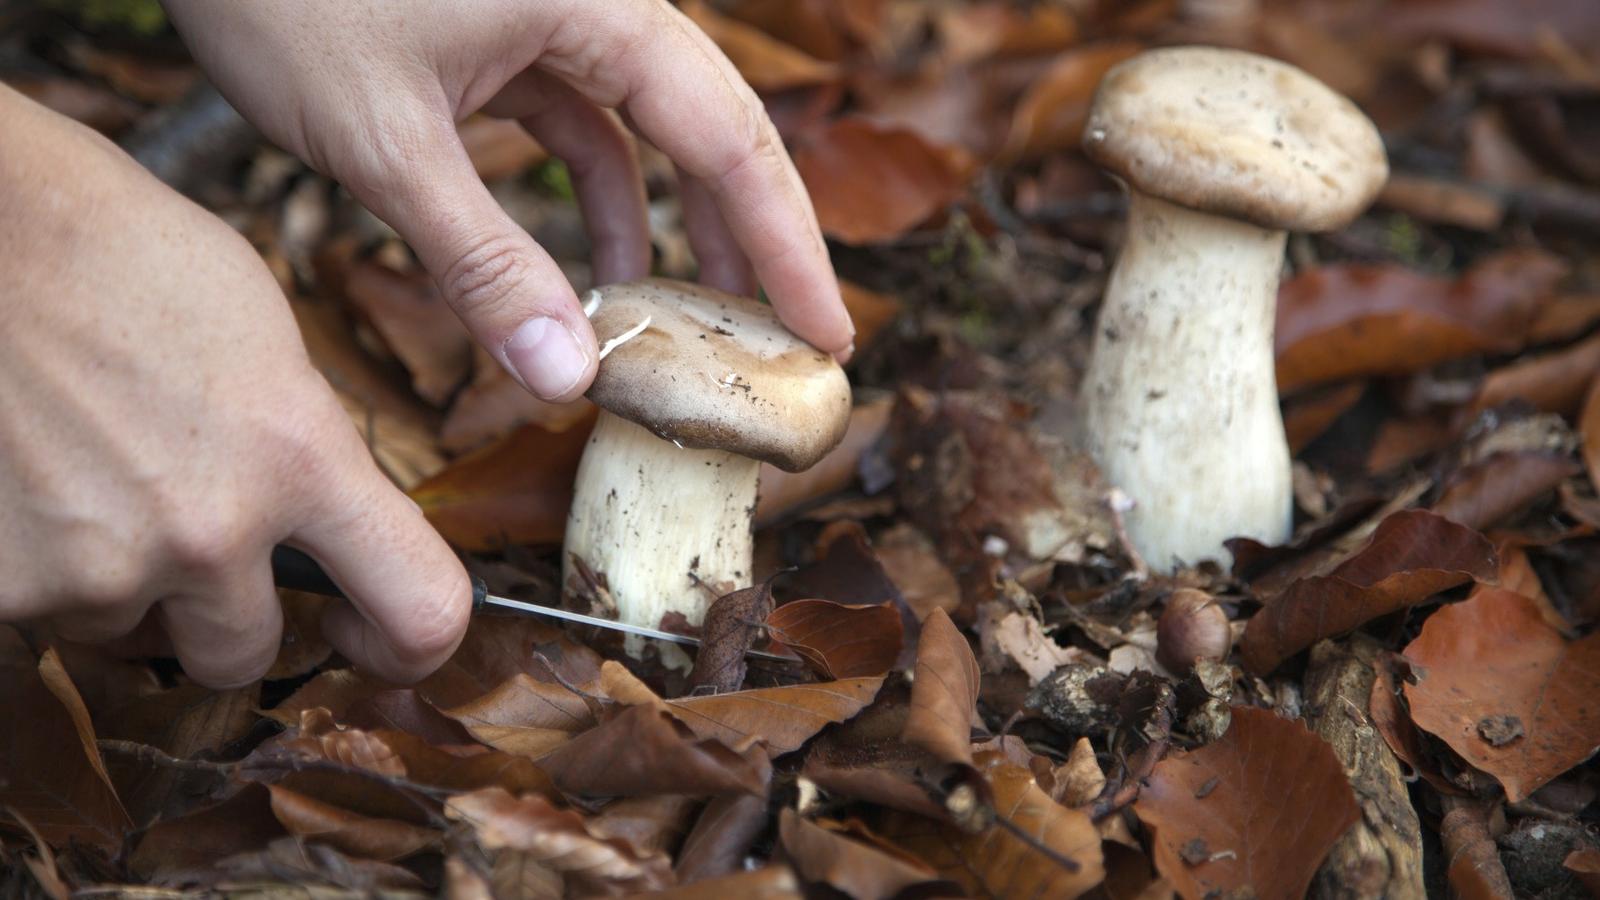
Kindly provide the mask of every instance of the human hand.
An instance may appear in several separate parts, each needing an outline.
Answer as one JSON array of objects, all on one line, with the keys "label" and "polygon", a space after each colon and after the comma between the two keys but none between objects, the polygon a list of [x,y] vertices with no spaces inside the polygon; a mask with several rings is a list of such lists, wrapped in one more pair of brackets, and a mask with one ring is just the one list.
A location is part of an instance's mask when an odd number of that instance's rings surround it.
[{"label": "human hand", "polygon": [[283,296],[253,248],[223,223],[160,184],[109,142],[0,86],[0,258],[6,261],[0,284],[0,601],[0,621],[49,620],[67,640],[103,641],[130,634],[153,613],[192,679],[215,688],[249,683],[269,669],[278,649],[283,620],[268,561],[271,547],[284,541],[312,553],[347,592],[354,604],[332,608],[323,625],[331,643],[354,662],[379,676],[401,681],[418,679],[444,661],[459,641],[469,615],[470,586],[458,560],[411,502],[379,473],[335,396],[309,362]]},{"label": "human hand", "polygon": [[604,283],[647,275],[650,237],[638,164],[629,140],[605,109],[612,108],[677,164],[690,241],[707,284],[748,295],[759,280],[786,326],[821,349],[847,356],[853,335],[807,194],[760,101],[710,40],[665,0],[405,0],[360,4],[297,0],[262,3],[167,0],[168,13],[220,90],[269,137],[337,180],[406,238],[478,341],[532,392],[547,400],[570,400],[588,388],[596,366],[595,338],[572,289],[551,259],[500,208],[477,177],[455,131],[455,123],[475,111],[518,119],[548,150],[568,164],[593,244],[596,278]]}]

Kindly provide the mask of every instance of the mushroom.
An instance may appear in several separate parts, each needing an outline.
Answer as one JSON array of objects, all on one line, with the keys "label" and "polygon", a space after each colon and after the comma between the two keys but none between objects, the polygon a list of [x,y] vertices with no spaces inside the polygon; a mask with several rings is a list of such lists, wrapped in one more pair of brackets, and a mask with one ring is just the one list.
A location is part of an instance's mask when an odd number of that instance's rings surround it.
[{"label": "mushroom", "polygon": [[1223,540],[1240,535],[1273,545],[1287,539],[1292,519],[1290,460],[1275,385],[1273,334],[1276,293],[1288,230],[1319,231],[1341,228],[1368,206],[1388,176],[1383,146],[1374,125],[1350,102],[1298,68],[1250,53],[1210,47],[1176,47],[1145,52],[1112,68],[1098,87],[1084,132],[1085,154],[1124,182],[1130,200],[1126,236],[1105,293],[1080,401],[1087,445],[1109,482],[1125,491],[1136,503],[1124,522],[1133,545],[1148,562],[1161,571],[1207,559],[1230,561]]},{"label": "mushroom", "polygon": [[[589,295],[592,325],[602,346],[602,362],[587,396],[602,408],[579,466],[565,537],[565,580],[571,581],[577,559],[604,576],[623,622],[657,628],[666,613],[678,612],[698,625],[712,596],[752,581],[752,515],[756,505],[760,464],[764,461],[788,471],[802,471],[816,463],[843,438],[851,410],[851,387],[836,361],[786,330],[769,305],[700,286],[660,278],[601,287]],[[629,651],[637,656],[641,645],[630,640]]]}]

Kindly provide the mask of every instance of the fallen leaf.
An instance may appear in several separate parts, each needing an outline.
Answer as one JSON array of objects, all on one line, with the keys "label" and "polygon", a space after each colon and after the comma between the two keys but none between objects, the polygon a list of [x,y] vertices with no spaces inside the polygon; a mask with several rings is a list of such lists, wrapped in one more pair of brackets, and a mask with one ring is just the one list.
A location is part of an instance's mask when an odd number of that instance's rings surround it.
[{"label": "fallen leaf", "polygon": [[806,896],[792,870],[785,865],[768,865],[761,868],[724,876],[647,894],[656,900],[716,900],[720,898],[739,898],[743,900],[801,900]]},{"label": "fallen leaf", "polygon": [[282,680],[294,678],[310,673],[332,656],[333,649],[322,636],[320,624],[322,615],[328,606],[336,601],[328,597],[280,588],[278,594],[283,609],[284,627],[278,654],[271,669],[263,676],[264,680]]},{"label": "fallen leaf", "polygon": [[761,584],[721,595],[708,607],[702,627],[701,643],[696,653],[693,667],[687,679],[687,687],[690,691],[708,690],[712,693],[734,692],[743,684],[747,670],[747,654],[761,633],[761,624],[773,610],[772,582],[770,578]]},{"label": "fallen leaf", "polygon": [[844,117],[799,138],[793,149],[794,162],[810,193],[823,233],[849,244],[870,244],[895,240],[956,200],[964,193],[974,166],[961,150],[933,146],[911,131],[885,128],[860,118]]},{"label": "fallen leaf", "polygon": [[446,715],[463,725],[477,740],[502,751],[533,757],[541,756],[564,743],[574,735],[594,726],[597,721],[592,711],[583,698],[560,685],[536,680],[528,675],[520,673],[480,697],[444,711]]},{"label": "fallen leaf", "polygon": [[[895,813],[884,830],[887,837],[917,856],[973,896],[1073,898],[1082,895],[1101,882],[1105,875],[1100,835],[1087,812],[1065,808],[1043,792],[1027,769],[1005,761],[1003,755],[992,751],[977,755],[976,761],[992,784],[994,813],[1011,824],[1008,828],[995,823],[974,836],[932,820]],[[1013,828],[1030,838],[1026,842],[1013,833]]]},{"label": "fallen leaf", "polygon": [[437,831],[402,821],[364,816],[295,792],[281,785],[268,785],[272,812],[286,830],[298,837],[326,844],[353,856],[383,861],[394,861],[439,845],[443,836]]},{"label": "fallen leaf", "polygon": [[[779,838],[787,857],[805,881],[827,885],[857,900],[887,900],[909,890],[937,890],[942,877],[928,866],[899,848],[852,839],[844,835],[853,830],[841,823],[818,824],[801,817],[792,810],[785,809],[780,813]],[[956,886],[944,885],[948,891]]]},{"label": "fallen leaf", "polygon": [[1431,508],[1437,514],[1472,529],[1485,530],[1501,523],[1539,498],[1549,493],[1569,477],[1582,471],[1582,467],[1565,454],[1526,451],[1498,453],[1454,472]]},{"label": "fallen leaf", "polygon": [[474,115],[458,125],[459,138],[481,180],[491,182],[521,174],[549,158],[549,154],[516,120]]},{"label": "fallen leaf", "polygon": [[413,388],[419,396],[436,406],[443,406],[472,370],[474,346],[470,334],[441,295],[432,277],[420,268],[403,274],[372,260],[356,261],[345,274],[344,288],[347,299],[362,314],[411,375]]},{"label": "fallen leaf", "polygon": [[1132,809],[1153,835],[1153,855],[1157,868],[1187,900],[1238,892],[1261,898],[1304,897],[1317,868],[1333,844],[1359,816],[1359,809],[1342,765],[1330,746],[1300,723],[1261,709],[1235,706],[1230,727],[1220,740],[1192,751],[1175,753],[1156,765]]},{"label": "fallen leaf", "polygon": [[828,725],[847,720],[871,703],[883,681],[882,675],[748,690],[708,696],[678,698],[665,702],[665,708],[702,739],[717,739],[729,746],[738,746],[758,739],[774,757],[795,750]]},{"label": "fallen leaf", "polygon": [[446,804],[446,815],[471,826],[483,847],[512,849],[533,855],[535,859],[567,877],[569,890],[585,894],[615,895],[623,892],[634,893],[670,886],[673,881],[669,860],[661,853],[640,853],[623,841],[598,837],[590,832],[582,816],[570,810],[558,809],[540,795],[515,796],[497,788],[452,797]]},{"label": "fallen leaf", "polygon": [[736,749],[714,739],[699,739],[691,729],[668,712],[648,706],[628,706],[600,725],[583,733],[537,761],[564,793],[606,797],[676,794],[706,796],[743,792],[755,795],[764,795],[772,772],[765,751],[747,742]]},{"label": "fallen leaf", "polygon": [[0,704],[0,825],[11,827],[5,810],[12,807],[52,845],[64,846],[74,839],[116,853],[132,824],[107,775],[87,711],[53,648],[38,660],[14,628],[0,624],[0,693],[7,701]]},{"label": "fallen leaf", "polygon": [[1071,47],[1079,38],[1079,26],[1074,14],[1065,9],[1047,5],[1022,8],[1002,3],[977,3],[944,8],[935,14],[935,25],[947,59],[964,64],[992,58],[1010,58],[1055,53]]},{"label": "fallen leaf", "polygon": [[734,794],[713,798],[701,813],[679,851],[675,871],[680,883],[685,884],[719,878],[740,871],[750,848],[768,825],[767,798],[746,794]]},{"label": "fallen leaf", "polygon": [[1446,360],[1483,352],[1509,352],[1519,349],[1541,305],[1568,271],[1567,264],[1553,255],[1537,250],[1508,250],[1485,259],[1456,280],[1424,275],[1399,267],[1358,264],[1325,265],[1302,272],[1280,287],[1276,329],[1277,377],[1280,392],[1287,395],[1310,385],[1368,375],[1394,375],[1424,370]]},{"label": "fallen leaf", "polygon": [[262,848],[287,833],[272,812],[268,791],[264,785],[248,784],[226,799],[176,818],[156,822],[143,833],[129,860],[129,868],[142,878],[161,884],[183,884],[198,880],[198,873],[211,867],[219,860]]},{"label": "fallen leaf", "polygon": [[1476,396],[1467,408],[1469,412],[1494,408],[1514,399],[1524,401],[1536,410],[1574,416],[1582,405],[1595,372],[1600,370],[1600,334],[1565,349],[1526,357],[1492,372],[1481,382]]},{"label": "fallen leaf", "polygon": [[409,495],[422,507],[430,523],[455,546],[474,551],[497,551],[514,544],[559,544],[563,535],[577,470],[590,429],[575,425],[555,433],[537,425],[526,425],[497,442],[458,459],[411,490]]},{"label": "fallen leaf", "polygon": [[795,47],[779,40],[754,27],[722,15],[700,0],[687,0],[678,8],[692,21],[722,50],[751,87],[760,92],[772,92],[827,83],[839,78],[838,66],[815,58]]},{"label": "fallen leaf", "polygon": [[772,611],[765,622],[773,638],[795,652],[822,677],[832,679],[883,675],[893,668],[901,652],[902,628],[900,613],[890,604],[847,605],[825,600],[790,601]]},{"label": "fallen leaf", "polygon": [[1433,39],[1448,41],[1471,51],[1527,58],[1540,55],[1548,35],[1559,35],[1578,46],[1592,46],[1600,37],[1600,10],[1582,0],[1529,0],[1511,7],[1489,0],[1454,0],[1448,3],[1411,0],[1392,5],[1374,24],[1398,39],[1410,41]]},{"label": "fallen leaf", "polygon": [[1077,152],[1081,144],[1082,132],[1095,91],[1102,77],[1114,66],[1141,51],[1142,45],[1129,41],[1111,41],[1073,48],[1060,54],[1026,90],[1013,108],[1010,126],[1000,157],[1001,161],[1009,163],[1036,161],[1052,154]]},{"label": "fallen leaf", "polygon": [[1399,661],[1393,655],[1386,652],[1376,663],[1376,675],[1368,705],[1369,718],[1396,757],[1415,773],[1421,776],[1442,793],[1453,794],[1459,793],[1460,789],[1445,778],[1425,749],[1421,735],[1401,700],[1400,692],[1393,669]]},{"label": "fallen leaf", "polygon": [[1384,518],[1365,545],[1325,575],[1310,575],[1290,584],[1249,621],[1239,645],[1240,656],[1250,671],[1263,675],[1318,640],[1347,632],[1373,619],[1425,601],[1441,591],[1472,581],[1492,581],[1498,569],[1493,546],[1481,534],[1428,511],[1404,510]]},{"label": "fallen leaf", "polygon": [[[1508,800],[1518,802],[1542,785],[1588,758],[1600,742],[1600,709],[1592,701],[1600,691],[1600,634],[1570,642],[1544,620],[1537,601],[1506,590],[1482,586],[1463,602],[1442,607],[1427,619],[1419,636],[1403,651],[1419,680],[1403,688],[1417,726],[1443,740],[1466,761],[1495,777],[1505,787]],[[1494,740],[1494,726],[1514,719],[1519,735]]]},{"label": "fallen leaf", "polygon": [[[445,664],[414,687],[416,694],[442,710],[478,701],[521,673],[539,680],[557,681],[548,666],[553,664],[560,679],[579,686],[598,679],[601,659],[592,649],[571,642],[555,624],[529,615],[480,613],[473,616],[461,644]],[[338,718],[356,702],[397,687],[364,676],[351,669],[333,669],[318,674],[279,705],[262,713],[286,726],[298,725],[302,712],[322,706]]]},{"label": "fallen leaf", "polygon": [[1600,374],[1597,374],[1590,388],[1578,421],[1578,430],[1583,442],[1582,447],[1582,456],[1591,485],[1600,485]]},{"label": "fallen leaf", "polygon": [[935,610],[924,622],[918,645],[909,712],[902,735],[903,741],[926,751],[942,762],[972,765],[971,723],[975,714],[980,682],[978,665],[966,639],[942,610]]},{"label": "fallen leaf", "polygon": [[526,425],[536,425],[552,433],[559,433],[575,427],[587,430],[593,425],[594,405],[582,398],[566,403],[550,403],[535,396],[514,379],[501,364],[480,347],[474,347],[474,377],[455,397],[439,429],[439,445],[450,454],[458,455],[472,451],[499,440]]},{"label": "fallen leaf", "polygon": [[1575,874],[1591,895],[1600,894],[1600,850],[1593,847],[1587,847],[1571,851],[1563,861],[1563,868]]},{"label": "fallen leaf", "polygon": [[697,798],[671,794],[613,800],[588,820],[589,829],[598,836],[624,840],[638,851],[670,853],[685,836],[694,813],[699,810],[701,803]]},{"label": "fallen leaf", "polygon": [[902,595],[906,605],[919,623],[936,608],[952,614],[959,608],[961,600],[960,584],[940,558],[932,542],[916,527],[908,523],[900,523],[878,535],[874,543],[874,551],[886,574]]},{"label": "fallen leaf", "polygon": [[1029,685],[1035,685],[1064,664],[1084,661],[1082,650],[1062,646],[1045,634],[1038,619],[1027,613],[1012,611],[1005,614],[990,630],[990,637],[998,651],[1011,661],[1027,675]]},{"label": "fallen leaf", "polygon": [[390,730],[406,732],[436,746],[472,746],[475,738],[462,724],[434,707],[412,689],[396,689],[382,691],[356,701],[340,717],[341,724],[364,731]]},{"label": "fallen leaf", "polygon": [[[257,721],[259,686],[227,691],[214,691],[190,683],[163,691],[154,691],[103,709],[95,718],[95,732],[100,739],[127,741],[156,748],[175,759],[216,758],[232,742],[244,736]],[[222,779],[214,773],[192,773],[121,754],[112,756],[107,762],[112,781],[136,824],[146,825],[160,817],[170,817],[192,806],[194,795],[206,793]]]}]

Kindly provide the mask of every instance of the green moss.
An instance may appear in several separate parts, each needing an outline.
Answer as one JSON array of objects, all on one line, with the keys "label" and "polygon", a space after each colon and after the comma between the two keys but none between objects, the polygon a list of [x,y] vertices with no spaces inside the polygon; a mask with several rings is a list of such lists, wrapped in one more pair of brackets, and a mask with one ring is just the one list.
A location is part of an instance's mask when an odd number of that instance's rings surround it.
[{"label": "green moss", "polygon": [[573,201],[575,196],[568,169],[562,160],[551,158],[539,166],[535,171],[535,179],[549,192],[562,200]]},{"label": "green moss", "polygon": [[168,24],[164,11],[157,0],[46,0],[46,5],[73,17],[85,27],[99,30],[120,31],[143,36],[155,35],[165,30]]}]

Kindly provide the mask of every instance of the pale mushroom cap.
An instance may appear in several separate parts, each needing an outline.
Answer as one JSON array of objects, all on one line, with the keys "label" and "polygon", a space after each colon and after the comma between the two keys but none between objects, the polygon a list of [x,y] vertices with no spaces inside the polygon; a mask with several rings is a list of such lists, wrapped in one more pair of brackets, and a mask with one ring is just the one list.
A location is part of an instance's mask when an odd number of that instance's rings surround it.
[{"label": "pale mushroom cap", "polygon": [[598,405],[684,447],[722,450],[771,463],[790,472],[811,467],[841,441],[850,417],[851,393],[847,378],[835,360],[786,330],[769,305],[686,282],[654,278],[598,288],[599,306],[590,319],[601,347],[650,320],[646,328],[619,344],[601,363],[587,396]]},{"label": "pale mushroom cap", "polygon": [[1388,175],[1383,144],[1373,124],[1354,104],[1295,66],[1247,52],[1213,47],[1179,47],[1147,51],[1112,68],[1099,85],[1082,139],[1086,155],[1140,191],[1189,208],[1248,221],[1263,227],[1295,231],[1327,231],[1345,226],[1373,201]]}]

